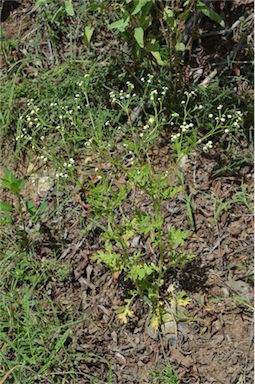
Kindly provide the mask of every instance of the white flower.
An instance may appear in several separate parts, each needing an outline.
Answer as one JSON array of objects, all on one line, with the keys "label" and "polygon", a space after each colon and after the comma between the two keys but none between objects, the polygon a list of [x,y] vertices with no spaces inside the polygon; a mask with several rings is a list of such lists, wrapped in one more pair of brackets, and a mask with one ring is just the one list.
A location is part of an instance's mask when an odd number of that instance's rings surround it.
[{"label": "white flower", "polygon": [[148,121],[149,125],[153,125],[155,121],[155,118],[152,116],[151,116]]},{"label": "white flower", "polygon": [[231,119],[229,118],[232,118],[232,116],[233,115],[229,114],[228,113],[227,118]]},{"label": "white flower", "polygon": [[201,109],[199,110],[203,109],[203,105],[200,104],[198,107],[198,109]]},{"label": "white flower", "polygon": [[225,129],[225,131],[224,131],[226,134],[229,133],[229,129]]},{"label": "white flower", "polygon": [[211,112],[208,116],[209,118],[213,118],[213,114]]},{"label": "white flower", "polygon": [[221,117],[220,120],[221,122],[225,122],[227,120],[223,117]]},{"label": "white flower", "polygon": [[181,103],[182,104],[184,105],[186,103],[185,100],[182,100]]},{"label": "white flower", "polygon": [[223,106],[223,105],[220,104],[217,108],[217,110],[221,110]]}]

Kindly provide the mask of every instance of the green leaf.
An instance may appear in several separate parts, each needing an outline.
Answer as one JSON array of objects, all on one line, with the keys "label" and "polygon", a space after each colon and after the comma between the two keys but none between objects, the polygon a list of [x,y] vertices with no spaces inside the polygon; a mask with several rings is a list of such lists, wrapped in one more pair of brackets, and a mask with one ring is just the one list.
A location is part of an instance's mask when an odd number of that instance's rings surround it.
[{"label": "green leaf", "polygon": [[197,9],[212,20],[216,22],[222,27],[226,26],[224,21],[221,17],[221,16],[211,9],[203,2],[200,0],[199,0],[197,5]]},{"label": "green leaf", "polygon": [[37,212],[38,214],[39,215],[40,215],[46,212],[48,205],[46,201],[45,201],[41,203],[39,207]]},{"label": "green leaf", "polygon": [[158,65],[162,66],[166,66],[168,64],[167,62],[162,60],[161,56],[159,51],[151,51],[151,53],[156,60]]},{"label": "green leaf", "polygon": [[28,211],[31,215],[34,215],[36,212],[36,208],[33,202],[31,201],[27,201],[26,203],[26,207]]},{"label": "green leaf", "polygon": [[176,51],[184,52],[185,50],[185,45],[181,42],[177,42],[179,43],[176,43],[175,47]]},{"label": "green leaf", "polygon": [[116,21],[110,24],[109,27],[111,29],[116,29],[120,32],[124,32],[126,28],[129,24],[129,20],[130,20],[128,16],[127,18],[123,18]]},{"label": "green leaf", "polygon": [[66,13],[70,16],[74,16],[74,11],[72,3],[72,0],[65,0],[64,6],[65,4],[65,9]]},{"label": "green leaf", "polygon": [[25,184],[25,181],[22,179],[17,179],[15,176],[9,169],[5,168],[4,170],[4,174],[2,179],[2,187],[7,189],[16,194],[19,194],[23,188]]},{"label": "green leaf", "polygon": [[167,23],[169,27],[173,30],[175,29],[177,25],[175,17],[173,11],[168,7],[167,6],[164,10],[163,19],[164,17],[164,19]]},{"label": "green leaf", "polygon": [[134,15],[135,15],[140,12],[145,5],[149,3],[153,3],[153,1],[151,0],[138,0],[136,5],[134,9],[131,14]]},{"label": "green leaf", "polygon": [[140,27],[136,28],[135,27],[134,33],[134,37],[138,44],[141,48],[144,48],[144,30]]},{"label": "green leaf", "polygon": [[90,42],[91,39],[94,31],[94,27],[90,26],[86,26],[84,30],[84,42],[86,46],[89,46]]},{"label": "green leaf", "polygon": [[171,227],[168,235],[171,246],[174,247],[183,244],[185,240],[189,235],[189,231],[187,230],[176,229],[178,230],[174,229],[176,228]]},{"label": "green leaf", "polygon": [[8,203],[1,201],[0,202],[0,211],[3,212],[9,212],[13,211],[13,209],[12,205],[11,205]]}]

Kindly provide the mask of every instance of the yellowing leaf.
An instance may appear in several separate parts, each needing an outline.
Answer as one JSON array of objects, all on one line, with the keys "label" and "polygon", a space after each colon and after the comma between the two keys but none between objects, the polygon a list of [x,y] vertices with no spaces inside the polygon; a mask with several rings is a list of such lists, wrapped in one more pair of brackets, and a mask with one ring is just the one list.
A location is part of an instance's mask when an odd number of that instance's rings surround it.
[{"label": "yellowing leaf", "polygon": [[117,317],[125,324],[129,323],[128,322],[128,320],[126,315],[124,312],[117,315]]},{"label": "yellowing leaf", "polygon": [[159,326],[159,319],[158,315],[154,313],[152,316],[151,321],[151,326],[154,330],[158,330]]}]

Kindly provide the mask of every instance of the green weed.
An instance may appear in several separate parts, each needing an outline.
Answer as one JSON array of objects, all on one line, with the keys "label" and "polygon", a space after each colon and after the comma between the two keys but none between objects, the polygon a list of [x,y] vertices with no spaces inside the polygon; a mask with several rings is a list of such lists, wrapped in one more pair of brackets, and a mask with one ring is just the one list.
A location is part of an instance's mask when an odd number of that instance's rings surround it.
[{"label": "green weed", "polygon": [[179,384],[180,382],[178,375],[175,370],[170,363],[168,363],[160,370],[156,370],[153,374],[153,383],[156,384]]}]

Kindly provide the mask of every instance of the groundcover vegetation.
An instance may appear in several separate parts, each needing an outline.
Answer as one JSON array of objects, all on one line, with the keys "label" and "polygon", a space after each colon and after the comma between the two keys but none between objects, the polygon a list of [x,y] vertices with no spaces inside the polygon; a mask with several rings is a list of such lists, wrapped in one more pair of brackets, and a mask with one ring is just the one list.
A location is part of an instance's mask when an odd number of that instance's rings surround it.
[{"label": "groundcover vegetation", "polygon": [[0,210],[0,383],[139,383],[176,384],[251,383],[253,375],[252,337],[253,283],[253,255],[252,204],[253,190],[252,19],[252,5],[250,1],[233,2],[192,0],[178,1],[129,0],[124,2],[106,1],[10,1],[4,0],[0,2],[1,17],[0,100],[1,189]]}]

